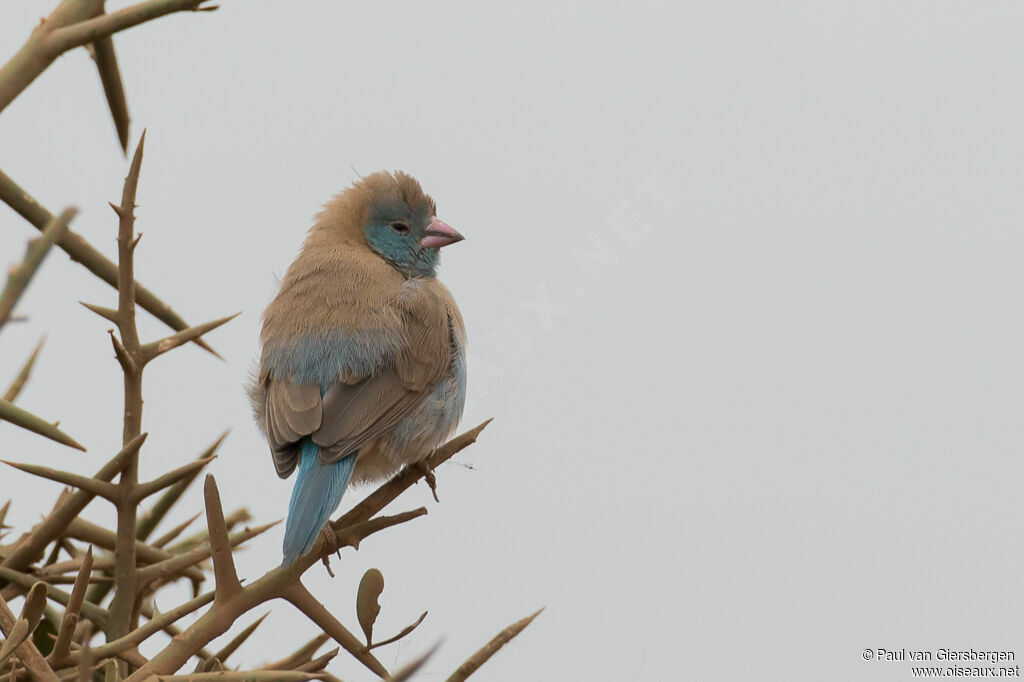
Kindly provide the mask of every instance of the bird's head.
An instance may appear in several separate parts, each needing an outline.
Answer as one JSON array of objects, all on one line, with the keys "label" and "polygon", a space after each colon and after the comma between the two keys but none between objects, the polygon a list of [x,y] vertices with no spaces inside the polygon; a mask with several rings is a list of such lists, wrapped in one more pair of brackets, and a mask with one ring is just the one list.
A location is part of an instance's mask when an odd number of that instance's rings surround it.
[{"label": "bird's head", "polygon": [[347,241],[364,244],[407,276],[433,277],[439,261],[439,249],[462,240],[464,236],[436,217],[436,205],[412,176],[399,171],[394,173],[378,172],[361,179],[326,206],[320,220]]}]

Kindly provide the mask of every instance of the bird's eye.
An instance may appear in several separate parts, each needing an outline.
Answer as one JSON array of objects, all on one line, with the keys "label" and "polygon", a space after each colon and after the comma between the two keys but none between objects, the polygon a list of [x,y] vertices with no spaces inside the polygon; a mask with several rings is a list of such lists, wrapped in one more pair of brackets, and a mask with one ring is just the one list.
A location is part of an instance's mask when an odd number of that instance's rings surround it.
[{"label": "bird's eye", "polygon": [[401,234],[408,233],[410,229],[408,225],[402,222],[393,222],[390,226],[392,230],[396,232]]}]

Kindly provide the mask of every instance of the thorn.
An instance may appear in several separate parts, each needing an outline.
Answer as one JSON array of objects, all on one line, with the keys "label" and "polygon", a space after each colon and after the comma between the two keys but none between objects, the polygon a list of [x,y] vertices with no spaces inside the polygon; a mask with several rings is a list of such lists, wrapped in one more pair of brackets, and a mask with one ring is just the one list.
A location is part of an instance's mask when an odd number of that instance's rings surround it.
[{"label": "thorn", "polygon": [[202,336],[216,329],[236,317],[241,313],[236,313],[233,315],[184,329],[172,335],[156,341],[145,344],[142,348],[142,354],[147,362],[160,355],[191,341],[196,341]]},{"label": "thorn", "polygon": [[79,302],[80,304],[92,312],[112,322],[117,323],[118,311],[108,308],[80,301]]},{"label": "thorn", "polygon": [[119,362],[126,371],[135,371],[135,363],[127,350],[115,334],[114,329],[108,330],[115,352],[115,356]]}]

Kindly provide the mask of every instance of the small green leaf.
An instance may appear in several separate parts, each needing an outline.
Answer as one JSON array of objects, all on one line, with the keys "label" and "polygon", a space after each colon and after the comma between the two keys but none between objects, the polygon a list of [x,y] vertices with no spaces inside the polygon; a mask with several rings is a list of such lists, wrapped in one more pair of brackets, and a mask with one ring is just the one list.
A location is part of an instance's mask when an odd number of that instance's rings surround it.
[{"label": "small green leaf", "polygon": [[366,638],[367,647],[372,645],[372,637],[373,627],[381,608],[378,600],[384,588],[384,579],[382,573],[377,568],[370,568],[363,576],[358,587],[356,608],[358,619]]},{"label": "small green leaf", "polygon": [[27,638],[29,633],[28,622],[23,619],[19,619],[11,630],[8,637],[0,647],[0,665],[2,665]]},{"label": "small green leaf", "polygon": [[40,581],[33,584],[25,598],[25,600],[20,617],[28,621],[30,632],[34,630],[39,623],[47,602],[47,587],[46,583]]}]

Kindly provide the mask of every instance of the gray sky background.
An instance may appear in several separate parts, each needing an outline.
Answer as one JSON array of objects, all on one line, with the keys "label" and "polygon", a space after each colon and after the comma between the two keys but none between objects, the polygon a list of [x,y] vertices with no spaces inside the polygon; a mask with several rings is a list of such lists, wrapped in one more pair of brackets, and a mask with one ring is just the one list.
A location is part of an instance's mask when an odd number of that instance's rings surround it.
[{"label": "gray sky background", "polygon": [[[439,681],[501,628],[544,605],[548,610],[477,675],[482,680],[911,680],[910,663],[863,662],[864,648],[1004,649],[1020,656],[1022,449],[1024,185],[1023,8],[1018,2],[398,3],[224,1],[216,14],[173,16],[116,37],[136,137],[149,128],[139,195],[137,276],[194,323],[242,310],[243,316],[209,337],[226,363],[195,349],[180,350],[147,369],[143,474],[152,475],[192,458],[228,426],[233,430],[213,467],[227,507],[249,506],[259,523],[284,516],[291,483],[278,480],[241,388],[257,349],[258,319],[320,205],[360,173],[401,168],[416,175],[466,241],[445,251],[441,276],[462,307],[470,337],[470,392],[463,426],[496,417],[477,444],[439,472],[440,506],[418,485],[389,510],[427,506],[431,514],[344,553],[335,581],[311,570],[310,587],[354,630],[354,588],[366,567],[380,567],[387,581],[378,633],[390,634],[430,610],[416,634],[379,654],[389,667],[445,641],[420,678]],[[90,472],[119,448],[121,384],[103,322],[76,303],[113,304],[115,292],[55,251],[19,307],[31,321],[6,327],[0,341],[0,381],[7,381],[43,333],[48,343],[20,405],[55,420],[90,449],[83,455],[0,425],[1,457]],[[114,254],[115,220],[105,202],[118,199],[125,169],[94,68],[84,49],[63,57],[0,116],[0,167],[51,211],[78,205],[74,228],[107,254]],[[282,603],[237,659],[260,664],[309,638],[314,627]],[[4,495],[17,491],[12,517],[23,529],[50,506],[57,487],[9,470],[0,472]],[[0,10],[0,47],[6,60],[53,2],[5,2]],[[279,561],[281,529],[274,529],[241,555],[240,572],[251,580]],[[35,230],[0,206],[0,262],[14,263]],[[348,681],[372,677],[344,656],[331,669]],[[174,521],[200,510],[200,496],[192,494]],[[113,512],[97,503],[91,518],[113,524]],[[146,339],[166,332],[146,315]]]}]

